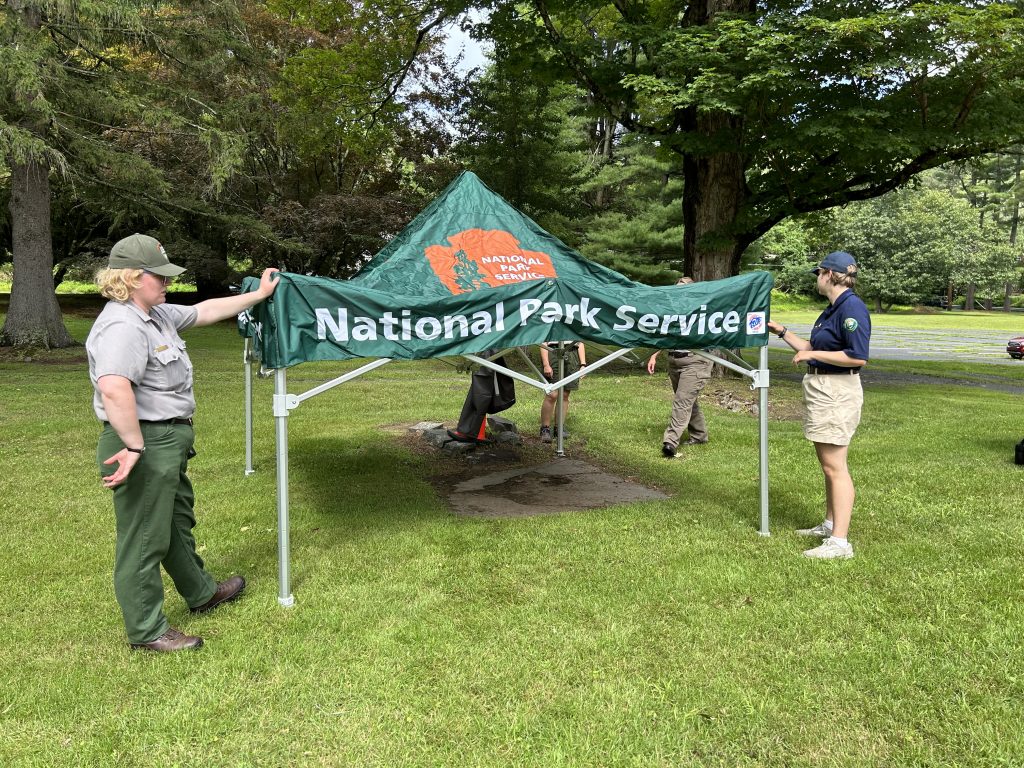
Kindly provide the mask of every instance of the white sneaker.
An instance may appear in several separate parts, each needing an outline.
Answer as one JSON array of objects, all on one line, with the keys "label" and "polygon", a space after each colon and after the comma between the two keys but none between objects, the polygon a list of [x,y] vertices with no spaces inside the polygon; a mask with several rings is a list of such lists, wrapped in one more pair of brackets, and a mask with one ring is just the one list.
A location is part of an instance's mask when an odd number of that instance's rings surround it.
[{"label": "white sneaker", "polygon": [[826,527],[824,521],[813,527],[805,529],[797,529],[795,534],[803,536],[812,536],[822,538],[826,538],[830,537],[832,532],[831,528]]},{"label": "white sneaker", "polygon": [[844,545],[837,542],[831,536],[824,540],[820,546],[804,551],[803,556],[816,559],[849,559],[853,557],[854,553],[852,545],[848,543]]}]

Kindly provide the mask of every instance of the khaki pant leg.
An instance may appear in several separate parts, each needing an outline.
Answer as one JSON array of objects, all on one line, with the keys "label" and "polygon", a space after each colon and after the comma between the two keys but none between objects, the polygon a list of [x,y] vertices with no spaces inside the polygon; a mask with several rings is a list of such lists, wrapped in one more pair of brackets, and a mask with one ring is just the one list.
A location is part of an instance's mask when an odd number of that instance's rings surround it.
[{"label": "khaki pant leg", "polygon": [[706,423],[697,402],[700,393],[710,377],[712,363],[701,358],[692,356],[685,358],[669,358],[669,374],[674,390],[674,398],[670,422],[663,435],[663,442],[668,443],[674,447],[678,446],[683,433],[689,428],[691,437],[701,440],[707,440]]},{"label": "khaki pant leg", "polygon": [[710,379],[713,369],[713,362],[697,358],[689,367],[696,380],[694,385],[698,396],[694,398],[690,419],[688,426],[689,437],[702,442],[709,440],[705,418],[699,403],[699,395]]}]

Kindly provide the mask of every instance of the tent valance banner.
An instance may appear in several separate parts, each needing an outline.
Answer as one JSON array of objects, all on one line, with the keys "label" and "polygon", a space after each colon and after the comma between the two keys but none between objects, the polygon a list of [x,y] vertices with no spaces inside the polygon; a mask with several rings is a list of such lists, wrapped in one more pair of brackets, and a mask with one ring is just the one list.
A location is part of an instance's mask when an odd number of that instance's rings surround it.
[{"label": "tent valance banner", "polygon": [[[670,349],[741,348],[766,345],[772,275],[756,272],[722,280],[667,287],[648,287],[589,261],[549,234],[485,186],[474,174],[464,172],[354,278],[346,281],[284,273],[274,296],[239,317],[240,332],[251,338],[265,367],[282,368],[313,360],[340,360],[365,357],[416,359],[477,353],[487,349],[534,345],[545,341],[582,340],[617,346]],[[259,281],[247,277],[242,291],[254,291]]]}]

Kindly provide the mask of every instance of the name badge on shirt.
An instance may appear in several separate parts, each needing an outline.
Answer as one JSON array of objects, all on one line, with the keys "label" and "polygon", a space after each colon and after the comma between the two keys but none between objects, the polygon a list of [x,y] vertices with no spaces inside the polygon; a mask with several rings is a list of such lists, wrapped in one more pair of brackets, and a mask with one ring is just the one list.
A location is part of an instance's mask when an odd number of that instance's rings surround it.
[{"label": "name badge on shirt", "polygon": [[168,349],[168,345],[164,344],[157,347],[154,350],[155,353],[159,353],[164,351]]}]

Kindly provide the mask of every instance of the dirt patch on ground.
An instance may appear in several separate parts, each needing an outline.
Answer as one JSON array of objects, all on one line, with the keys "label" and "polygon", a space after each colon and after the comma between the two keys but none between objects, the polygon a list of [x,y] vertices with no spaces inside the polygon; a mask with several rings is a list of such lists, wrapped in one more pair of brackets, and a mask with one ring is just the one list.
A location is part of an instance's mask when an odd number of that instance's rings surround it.
[{"label": "dirt patch on ground", "polygon": [[669,499],[669,495],[609,473],[582,459],[560,458],[538,465],[486,473],[449,486],[448,502],[455,514],[464,516],[517,517],[601,508],[639,501]]},{"label": "dirt patch on ground", "polygon": [[0,362],[42,365],[75,365],[87,363],[87,357],[84,347],[79,345],[70,348],[58,350],[34,349],[17,349],[10,347],[0,347]]},{"label": "dirt patch on ground", "polygon": [[[517,445],[481,445],[461,455],[448,455],[429,444],[418,435],[409,431],[412,425],[394,424],[382,428],[393,433],[413,452],[431,457],[432,473],[428,480],[456,515],[474,517],[522,517],[602,508],[639,501],[669,499],[666,494],[610,472],[583,458],[552,458],[551,446],[530,438]],[[581,447],[579,443],[573,443],[574,453]]]},{"label": "dirt patch on ground", "polygon": [[[702,403],[711,403],[723,409],[757,418],[759,414],[759,395],[743,381],[731,379],[718,379],[710,382],[705,388],[701,396]],[[801,421],[804,416],[804,407],[800,390],[793,391],[788,389],[770,389],[768,415],[769,421]]]}]

